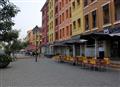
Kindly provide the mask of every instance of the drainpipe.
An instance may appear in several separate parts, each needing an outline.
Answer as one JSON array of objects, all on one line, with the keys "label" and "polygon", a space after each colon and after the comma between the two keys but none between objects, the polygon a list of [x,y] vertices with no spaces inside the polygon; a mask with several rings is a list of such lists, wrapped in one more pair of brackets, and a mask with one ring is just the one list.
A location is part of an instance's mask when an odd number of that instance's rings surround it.
[{"label": "drainpipe", "polygon": [[84,49],[84,55],[82,55],[86,57],[86,53],[87,43],[86,41],[84,47],[85,51]]},{"label": "drainpipe", "polygon": [[95,39],[95,59],[97,59],[97,50],[98,44],[97,43],[97,39]]}]

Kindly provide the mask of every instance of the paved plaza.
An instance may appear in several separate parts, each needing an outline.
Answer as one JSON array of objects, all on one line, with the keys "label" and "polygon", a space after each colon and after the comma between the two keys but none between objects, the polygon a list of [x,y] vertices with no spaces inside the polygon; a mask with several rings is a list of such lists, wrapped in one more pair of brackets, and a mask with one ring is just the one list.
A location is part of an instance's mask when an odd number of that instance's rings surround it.
[{"label": "paved plaza", "polygon": [[71,64],[63,63],[58,63],[54,61],[51,59],[43,58],[39,58],[38,62],[36,63],[34,59],[26,57],[25,59],[19,59],[16,61],[11,63],[8,68],[0,70],[0,87],[120,87],[120,75],[119,71],[107,70],[109,71],[94,71],[86,69],[83,69],[79,66],[72,66]]}]

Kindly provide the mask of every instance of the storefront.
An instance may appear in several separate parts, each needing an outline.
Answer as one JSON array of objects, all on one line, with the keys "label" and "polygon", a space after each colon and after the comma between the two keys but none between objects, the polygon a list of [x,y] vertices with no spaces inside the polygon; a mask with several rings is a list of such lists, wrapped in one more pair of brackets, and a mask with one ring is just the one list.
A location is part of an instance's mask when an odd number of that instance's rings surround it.
[{"label": "storefront", "polygon": [[120,50],[120,28],[117,28],[113,29],[109,29],[99,32],[92,32],[88,34],[81,35],[81,39],[85,39],[88,41],[86,42],[84,48],[85,46],[85,56],[95,57],[96,58],[100,58],[104,57],[109,58],[112,60],[120,60],[120,52],[119,54]]}]

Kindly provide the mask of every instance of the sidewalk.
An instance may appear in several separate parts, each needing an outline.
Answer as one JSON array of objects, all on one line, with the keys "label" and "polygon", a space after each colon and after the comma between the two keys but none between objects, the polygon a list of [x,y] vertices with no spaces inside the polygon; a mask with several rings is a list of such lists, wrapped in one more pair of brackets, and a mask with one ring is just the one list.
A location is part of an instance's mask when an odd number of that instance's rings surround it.
[{"label": "sidewalk", "polygon": [[111,61],[110,67],[114,69],[120,70],[120,61]]}]

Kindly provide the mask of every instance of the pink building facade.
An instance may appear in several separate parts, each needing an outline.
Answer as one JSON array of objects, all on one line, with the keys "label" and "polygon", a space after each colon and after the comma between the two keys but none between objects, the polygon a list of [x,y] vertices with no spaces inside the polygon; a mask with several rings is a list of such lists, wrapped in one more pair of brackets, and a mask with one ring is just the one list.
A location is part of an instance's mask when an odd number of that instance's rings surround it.
[{"label": "pink building facade", "polygon": [[46,51],[47,46],[46,48],[48,41],[48,1],[46,1],[46,2],[41,10],[42,14],[42,39],[41,48],[41,52],[43,53],[47,52]]}]

